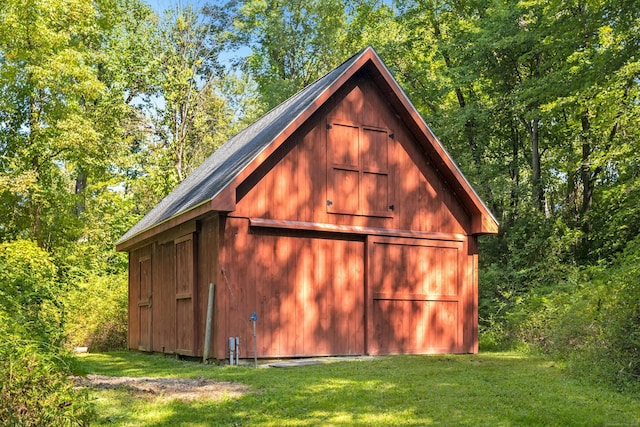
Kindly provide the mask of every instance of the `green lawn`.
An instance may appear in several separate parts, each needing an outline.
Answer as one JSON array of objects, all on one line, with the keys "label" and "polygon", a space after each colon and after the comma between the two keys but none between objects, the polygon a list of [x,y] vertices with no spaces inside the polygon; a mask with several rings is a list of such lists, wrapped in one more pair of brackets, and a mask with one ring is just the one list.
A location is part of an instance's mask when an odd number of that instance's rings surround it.
[{"label": "green lawn", "polygon": [[99,417],[97,425],[140,426],[217,426],[427,426],[431,425],[476,426],[640,426],[640,396],[620,393],[580,382],[565,375],[561,369],[545,358],[514,353],[485,353],[477,355],[445,356],[404,356],[384,357],[371,360],[352,360],[292,368],[220,367],[137,353],[118,352],[106,354],[88,354],[78,358],[78,371],[88,374],[189,378],[203,378],[237,382],[247,385],[254,391],[239,398],[226,398],[217,402],[202,400],[186,402],[136,394],[124,389],[92,391]]}]

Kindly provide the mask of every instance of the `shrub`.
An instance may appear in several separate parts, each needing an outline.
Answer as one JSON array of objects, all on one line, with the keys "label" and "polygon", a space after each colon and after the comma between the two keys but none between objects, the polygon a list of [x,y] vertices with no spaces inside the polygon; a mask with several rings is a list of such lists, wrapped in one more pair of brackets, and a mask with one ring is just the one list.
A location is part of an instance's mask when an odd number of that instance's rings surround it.
[{"label": "shrub", "polygon": [[86,425],[92,416],[86,395],[74,390],[60,348],[62,333],[62,317],[60,299],[60,287],[57,281],[56,269],[47,252],[31,241],[20,240],[0,244],[0,424],[14,426],[35,426]]},{"label": "shrub", "polygon": [[640,389],[640,282],[638,278],[640,274],[640,236],[628,244],[623,252],[609,268],[597,270],[593,276],[593,282],[601,291],[601,296],[596,303],[598,313],[596,326],[597,332],[589,344],[592,364],[597,363],[604,366],[602,373],[613,380],[620,388],[629,386]]},{"label": "shrub", "polygon": [[60,342],[61,334],[61,317],[59,308],[59,300],[60,288],[56,280],[56,268],[50,258],[48,253],[39,247],[34,242],[26,240],[19,240],[0,244],[0,312],[6,313],[7,317],[13,322],[25,328],[26,333],[33,339],[46,344],[56,344]]},{"label": "shrub", "polygon": [[105,351],[125,349],[127,342],[127,273],[89,277],[85,282],[77,286],[68,296],[68,309],[67,334],[69,342],[72,346],[88,346],[90,351]]},{"label": "shrub", "polygon": [[640,237],[627,244],[625,251],[609,264],[582,268],[576,277],[570,276],[554,288],[539,287],[522,296],[519,302],[510,307],[501,324],[507,341],[531,345],[568,362],[568,367],[581,377],[589,376],[594,380],[615,385],[620,388],[640,389],[640,295]]},{"label": "shrub", "polygon": [[9,336],[6,328],[0,328],[3,336],[0,346],[0,362],[3,366],[0,370],[0,424],[8,426],[87,426],[94,415],[86,393],[75,389],[73,381],[69,379],[69,373],[64,364],[63,359],[56,355],[56,351],[44,351],[42,347],[21,338],[14,333]]}]

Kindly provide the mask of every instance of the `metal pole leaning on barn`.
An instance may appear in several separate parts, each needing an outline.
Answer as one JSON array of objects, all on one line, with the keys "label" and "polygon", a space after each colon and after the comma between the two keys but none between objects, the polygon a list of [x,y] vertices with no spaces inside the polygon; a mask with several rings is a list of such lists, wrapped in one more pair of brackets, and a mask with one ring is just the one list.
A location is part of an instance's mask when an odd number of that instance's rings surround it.
[{"label": "metal pole leaning on barn", "polygon": [[203,352],[203,363],[207,363],[209,357],[209,353],[210,349],[212,328],[213,312],[215,284],[210,282],[209,289],[208,301],[206,323],[205,338],[205,342]]}]

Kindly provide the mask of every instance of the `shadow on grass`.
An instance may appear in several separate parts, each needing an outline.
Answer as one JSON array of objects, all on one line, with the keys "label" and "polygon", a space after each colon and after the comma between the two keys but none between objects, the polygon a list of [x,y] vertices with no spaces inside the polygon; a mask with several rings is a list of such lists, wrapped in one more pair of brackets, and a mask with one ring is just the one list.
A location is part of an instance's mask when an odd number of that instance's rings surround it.
[{"label": "shadow on grass", "polygon": [[217,367],[134,353],[114,353],[88,356],[79,359],[79,365],[87,372],[105,375],[195,377],[241,382],[250,386],[255,391],[239,398],[215,402],[203,400],[189,402],[136,397],[126,390],[95,391],[101,423],[111,425],[143,425],[298,426],[347,426],[516,425],[599,425],[640,426],[640,397],[613,393],[569,379],[552,363],[542,358],[506,353],[454,356],[396,356],[364,361],[348,361],[286,369],[269,368]]}]

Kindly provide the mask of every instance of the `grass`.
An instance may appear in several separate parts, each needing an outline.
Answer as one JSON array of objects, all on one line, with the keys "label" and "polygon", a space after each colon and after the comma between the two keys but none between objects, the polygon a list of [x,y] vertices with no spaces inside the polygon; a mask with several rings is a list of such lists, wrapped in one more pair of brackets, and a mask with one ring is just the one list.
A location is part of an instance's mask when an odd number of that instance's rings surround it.
[{"label": "grass", "polygon": [[443,356],[398,356],[377,358],[372,360],[351,360],[286,369],[276,368],[220,367],[137,353],[118,352],[103,354],[89,354],[78,358],[78,370],[82,373],[122,376],[138,376],[202,378],[239,382],[250,386],[254,392],[238,398],[228,398],[217,402],[202,400],[188,402],[135,396],[125,389],[92,391],[99,417],[97,425],[125,426],[450,426],[640,426],[640,395],[625,394],[583,383],[566,375],[556,364],[542,357],[509,353],[485,353],[477,355]]}]

